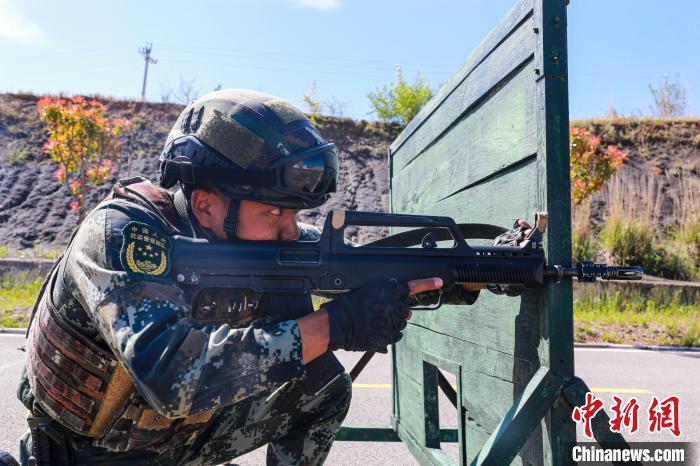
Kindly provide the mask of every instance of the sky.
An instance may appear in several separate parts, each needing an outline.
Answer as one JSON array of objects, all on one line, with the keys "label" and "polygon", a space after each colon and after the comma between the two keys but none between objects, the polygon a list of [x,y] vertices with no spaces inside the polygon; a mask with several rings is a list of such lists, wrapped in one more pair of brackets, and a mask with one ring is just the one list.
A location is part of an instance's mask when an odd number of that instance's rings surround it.
[{"label": "sky", "polygon": [[[346,117],[374,119],[366,94],[395,80],[397,63],[410,83],[420,72],[434,89],[447,80],[513,5],[515,0],[406,1],[358,0],[212,0],[186,1],[0,0],[0,92],[95,94],[132,99],[140,97],[145,63],[138,49],[152,42],[152,55],[158,62],[149,66],[146,100],[159,101],[181,82],[194,82],[193,88],[203,94],[219,86],[255,89],[279,96],[298,104],[315,82],[317,100],[340,104]],[[568,11],[570,117],[575,118],[605,116],[612,105],[620,115],[648,115],[654,105],[649,86],[666,76],[687,89],[688,114],[700,115],[700,3],[696,0],[571,0]]]}]

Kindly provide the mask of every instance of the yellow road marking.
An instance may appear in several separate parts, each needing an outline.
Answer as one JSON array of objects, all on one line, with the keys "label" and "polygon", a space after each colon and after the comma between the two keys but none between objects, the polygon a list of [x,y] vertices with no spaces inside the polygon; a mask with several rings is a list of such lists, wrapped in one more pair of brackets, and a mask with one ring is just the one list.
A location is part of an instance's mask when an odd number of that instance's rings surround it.
[{"label": "yellow road marking", "polygon": [[636,389],[614,388],[591,388],[591,391],[597,393],[609,393],[632,394],[652,394],[653,392],[649,390],[643,389]]},{"label": "yellow road marking", "polygon": [[[591,391],[595,393],[632,394],[652,394],[653,392],[649,390],[643,389],[615,388],[592,388]],[[387,383],[353,383],[353,388],[378,389],[391,389],[392,385]],[[457,386],[452,385],[453,389]]]}]

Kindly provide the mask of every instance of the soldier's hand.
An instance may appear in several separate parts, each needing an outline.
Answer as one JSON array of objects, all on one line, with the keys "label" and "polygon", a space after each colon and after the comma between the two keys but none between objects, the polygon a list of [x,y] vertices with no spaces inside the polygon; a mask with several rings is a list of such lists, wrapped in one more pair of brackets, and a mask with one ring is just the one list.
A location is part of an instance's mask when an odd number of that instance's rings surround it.
[{"label": "soldier's hand", "polygon": [[[500,246],[520,246],[523,241],[530,236],[533,231],[529,223],[524,219],[518,219],[514,224],[512,229],[496,238],[493,245]],[[487,284],[486,288],[494,294],[505,294],[512,297],[521,295],[527,288],[523,285],[517,285]]]},{"label": "soldier's hand", "polygon": [[411,316],[409,305],[405,301],[410,295],[424,291],[436,289],[442,287],[442,280],[437,277],[406,282],[389,281],[379,286],[365,286],[345,295],[325,305],[329,318],[329,350],[345,349],[351,351],[373,351],[387,353],[387,346],[402,339],[402,332]]}]

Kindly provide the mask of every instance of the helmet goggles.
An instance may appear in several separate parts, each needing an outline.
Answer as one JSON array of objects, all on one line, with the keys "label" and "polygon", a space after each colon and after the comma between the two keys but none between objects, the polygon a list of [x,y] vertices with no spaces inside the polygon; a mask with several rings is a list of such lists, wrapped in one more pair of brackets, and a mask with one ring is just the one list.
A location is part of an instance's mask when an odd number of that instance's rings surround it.
[{"label": "helmet goggles", "polygon": [[336,183],[338,171],[338,160],[334,143],[325,144],[287,155],[273,163],[269,169],[276,173],[276,190],[286,194],[307,199],[328,193],[330,187]]}]

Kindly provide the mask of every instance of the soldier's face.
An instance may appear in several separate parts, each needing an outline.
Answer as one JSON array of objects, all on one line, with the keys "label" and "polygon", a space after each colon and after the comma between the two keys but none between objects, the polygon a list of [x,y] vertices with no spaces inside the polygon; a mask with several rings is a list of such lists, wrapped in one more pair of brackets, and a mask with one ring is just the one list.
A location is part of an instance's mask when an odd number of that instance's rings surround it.
[{"label": "soldier's face", "polygon": [[[270,205],[252,201],[242,200],[240,203],[236,236],[243,240],[264,240],[289,241],[298,239],[299,235],[296,215],[298,211],[294,209],[281,208]],[[212,231],[218,239],[224,240],[228,239],[224,230],[224,221],[227,215],[230,199],[218,191],[210,190],[195,189],[192,194],[192,210],[200,225]]]},{"label": "soldier's face", "polygon": [[240,204],[238,220],[237,237],[244,240],[266,240],[289,241],[298,239],[299,233],[296,216],[298,211],[296,209],[282,208],[266,204],[250,201],[242,200]]}]

